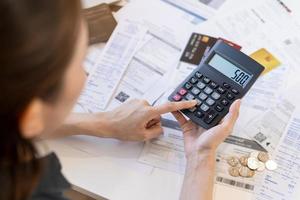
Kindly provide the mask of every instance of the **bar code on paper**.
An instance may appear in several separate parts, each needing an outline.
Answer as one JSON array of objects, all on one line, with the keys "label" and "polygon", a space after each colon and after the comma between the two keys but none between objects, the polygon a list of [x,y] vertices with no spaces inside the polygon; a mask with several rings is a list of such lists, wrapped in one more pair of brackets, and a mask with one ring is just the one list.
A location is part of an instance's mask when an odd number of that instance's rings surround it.
[{"label": "bar code on paper", "polygon": [[254,185],[249,184],[245,183],[244,183],[230,179],[225,178],[221,177],[217,177],[216,180],[218,182],[226,184],[233,186],[234,186],[245,189],[253,191],[254,189]]}]

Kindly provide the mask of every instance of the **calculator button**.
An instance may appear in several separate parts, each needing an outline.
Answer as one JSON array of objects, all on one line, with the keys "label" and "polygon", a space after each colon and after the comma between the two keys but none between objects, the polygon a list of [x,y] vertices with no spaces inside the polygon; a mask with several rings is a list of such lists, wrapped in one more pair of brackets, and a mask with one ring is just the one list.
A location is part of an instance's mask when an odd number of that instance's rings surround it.
[{"label": "calculator button", "polygon": [[178,94],[176,94],[173,96],[173,100],[176,101],[180,101],[182,98],[183,97]]},{"label": "calculator button", "polygon": [[205,123],[210,124],[218,115],[214,110],[210,110],[206,116],[205,115],[204,121]]},{"label": "calculator button", "polygon": [[191,94],[189,93],[184,97],[188,100],[194,100],[196,98]]},{"label": "calculator button", "polygon": [[211,94],[213,91],[214,90],[209,87],[206,87],[204,90],[205,93],[207,94]]},{"label": "calculator button", "polygon": [[196,111],[195,114],[196,117],[201,118],[205,115],[200,111]]},{"label": "calculator button", "polygon": [[239,91],[233,88],[231,91],[235,94],[238,95],[239,93]]},{"label": "calculator button", "polygon": [[209,84],[211,80],[209,78],[205,77],[204,77],[203,81],[208,84],[208,82]]},{"label": "calculator button", "polygon": [[208,96],[206,94],[202,93],[200,93],[198,97],[203,101],[207,99]]},{"label": "calculator button", "polygon": [[203,76],[200,72],[196,72],[195,74],[195,78],[196,77],[199,79]]},{"label": "calculator button", "polygon": [[214,105],[215,103],[215,101],[213,99],[209,98],[206,100],[206,103],[210,106]]},{"label": "calculator button", "polygon": [[223,83],[223,86],[228,89],[231,87],[229,84],[225,83]]},{"label": "calculator button", "polygon": [[206,86],[207,85],[201,82],[200,81],[197,85],[198,88],[200,89],[204,89]]},{"label": "calculator button", "polygon": [[203,104],[200,106],[200,110],[203,110],[201,111],[207,112],[209,110],[209,106],[205,105],[207,104]]},{"label": "calculator button", "polygon": [[234,95],[233,95],[230,93],[229,92],[226,96],[229,100],[233,100],[234,99]]},{"label": "calculator button", "polygon": [[217,90],[219,93],[224,94],[225,93],[225,89],[221,87],[220,86]]},{"label": "calculator button", "polygon": [[190,83],[186,83],[184,87],[188,90],[192,88],[192,85]]},{"label": "calculator button", "polygon": [[187,90],[182,88],[183,89],[180,89],[178,93],[183,96],[187,93]]},{"label": "calculator button", "polygon": [[195,107],[193,107],[188,110],[191,112],[195,112],[197,108]]},{"label": "calculator button", "polygon": [[213,99],[218,100],[221,96],[219,93],[215,92],[213,92],[211,96],[212,96]]},{"label": "calculator button", "polygon": [[196,99],[197,103],[196,106],[199,107],[202,103],[203,102],[198,99]]},{"label": "calculator button", "polygon": [[200,92],[200,90],[198,88],[194,87],[193,88],[191,91],[194,95],[198,95]]},{"label": "calculator button", "polygon": [[223,99],[222,101],[221,99],[221,104],[224,104],[222,105],[227,106],[229,103],[229,101],[225,99]]},{"label": "calculator button", "polygon": [[194,77],[193,76],[190,80],[190,82],[193,84],[195,84],[199,81]]},{"label": "calculator button", "polygon": [[216,105],[215,109],[219,112],[220,112],[224,109],[221,105],[217,104],[219,105]]},{"label": "calculator button", "polygon": [[213,89],[215,89],[219,86],[214,82],[211,82],[210,85]]}]

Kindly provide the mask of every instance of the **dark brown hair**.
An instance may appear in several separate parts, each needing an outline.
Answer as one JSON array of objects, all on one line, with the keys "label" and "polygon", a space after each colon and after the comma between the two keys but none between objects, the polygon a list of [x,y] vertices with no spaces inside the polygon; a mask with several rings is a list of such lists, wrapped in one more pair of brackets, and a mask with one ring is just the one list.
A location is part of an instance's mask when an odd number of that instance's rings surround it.
[{"label": "dark brown hair", "polygon": [[36,186],[41,172],[41,164],[37,156],[37,152],[31,140],[23,138],[20,132],[19,124],[20,118],[32,99],[37,97],[49,103],[53,103],[63,82],[63,75],[73,55],[73,51],[77,42],[81,16],[81,6],[79,0],[1,0],[0,3],[0,132],[0,182],[1,188],[0,199],[22,200],[28,198]]}]

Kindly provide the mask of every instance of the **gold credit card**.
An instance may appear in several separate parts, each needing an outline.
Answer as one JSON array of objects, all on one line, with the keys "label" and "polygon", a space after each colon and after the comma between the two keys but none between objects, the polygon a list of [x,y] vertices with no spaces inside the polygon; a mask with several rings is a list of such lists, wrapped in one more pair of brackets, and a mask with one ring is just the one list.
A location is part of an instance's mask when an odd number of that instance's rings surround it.
[{"label": "gold credit card", "polygon": [[277,67],[282,63],[274,56],[264,48],[261,48],[250,55],[250,57],[259,63],[263,66],[265,67],[265,69],[262,74],[265,74]]}]

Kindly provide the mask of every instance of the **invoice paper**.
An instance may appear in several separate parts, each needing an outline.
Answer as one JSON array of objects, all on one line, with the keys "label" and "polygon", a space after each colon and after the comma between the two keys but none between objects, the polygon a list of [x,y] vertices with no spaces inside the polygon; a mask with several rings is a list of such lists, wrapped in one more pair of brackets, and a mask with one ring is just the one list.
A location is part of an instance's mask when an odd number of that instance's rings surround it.
[{"label": "invoice paper", "polygon": [[226,0],[201,0],[197,1],[191,0],[161,0],[169,4],[174,7],[183,11],[188,15],[194,16],[195,18],[193,22],[196,23],[201,23],[201,22],[206,20],[213,16]]},{"label": "invoice paper", "polygon": [[[164,134],[157,139],[152,140],[146,143],[143,151],[140,156],[139,161],[148,165],[182,174],[184,174],[186,164],[186,160],[184,150],[183,134],[176,122],[168,119],[163,119]],[[216,161],[215,184],[223,185],[229,188],[252,193],[256,184],[256,177],[257,177],[263,174],[257,172],[257,175],[251,178],[235,177],[230,176],[228,170],[227,158],[231,156],[237,156],[237,157],[249,155],[252,151],[265,151],[265,149],[258,145],[255,141],[240,137],[231,135],[218,148],[216,156]]]},{"label": "invoice paper", "polygon": [[272,107],[265,112],[261,115],[250,120],[244,128],[244,132],[251,138],[257,142],[263,147],[270,153],[274,152],[285,129],[291,117],[295,110],[296,106],[287,99],[283,98],[278,101],[277,106]]},{"label": "invoice paper", "polygon": [[144,27],[137,24],[131,23],[127,21],[121,21],[111,37],[101,55],[98,59],[89,76],[84,89],[79,99],[78,104],[85,108],[88,112],[92,112],[103,111],[106,107],[125,72],[132,58],[139,43],[143,38],[147,31]]},{"label": "invoice paper", "polygon": [[262,181],[258,188],[255,191],[255,200],[294,200],[299,199],[299,195],[300,185],[300,113],[298,110],[293,116],[278,146],[277,146],[275,154],[272,158],[278,163],[278,168],[273,171],[266,171],[265,175],[263,176]]},{"label": "invoice paper", "polygon": [[164,93],[168,86],[168,82],[169,78],[177,66],[177,62],[181,52],[181,46],[177,44],[175,39],[170,40],[170,38],[176,38],[173,34],[168,32],[164,27],[154,26],[149,26],[145,23],[142,24],[147,27],[148,30],[138,48],[133,56],[125,73],[109,105],[108,110],[112,109],[128,100],[136,98],[139,99],[145,99],[152,105],[158,97]]}]

